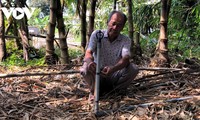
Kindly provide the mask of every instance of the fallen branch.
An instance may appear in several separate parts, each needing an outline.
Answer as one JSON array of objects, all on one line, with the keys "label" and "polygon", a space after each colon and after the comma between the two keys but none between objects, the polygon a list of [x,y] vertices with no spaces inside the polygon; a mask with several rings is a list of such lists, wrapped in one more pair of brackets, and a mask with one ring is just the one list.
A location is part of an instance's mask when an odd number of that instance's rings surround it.
[{"label": "fallen branch", "polygon": [[[32,66],[29,68],[21,71],[19,72],[23,72],[28,71],[32,69],[36,69],[40,68],[43,69],[44,68],[53,69],[57,70],[55,69],[67,70],[65,68],[70,69],[73,67],[78,67],[83,65],[80,64],[59,64],[55,65],[50,65],[36,66]],[[63,67],[63,68],[59,68],[62,67]]]},{"label": "fallen branch", "polygon": [[[150,79],[154,77],[157,77],[161,75],[170,74],[172,73],[171,71],[166,71],[168,72],[164,72],[156,74],[148,75],[144,77],[140,78],[134,80],[134,83],[137,82],[145,80],[148,78]],[[174,72],[178,72],[178,71],[174,71],[173,74]],[[148,81],[148,80],[147,79],[147,81]]]},{"label": "fallen branch", "polygon": [[[179,87],[174,83],[186,83],[182,81],[172,80],[164,80],[154,83],[150,83],[146,85],[138,86],[140,87],[135,87],[136,90],[144,90],[148,89],[149,90],[153,88],[158,88],[162,86],[165,86],[165,88],[174,87],[174,86],[177,87]],[[173,86],[171,86],[172,84]]]},{"label": "fallen branch", "polygon": [[186,71],[190,69],[187,68],[182,69],[178,68],[169,68],[155,67],[154,68],[148,67],[140,67],[139,70],[143,70],[152,71]]},{"label": "fallen branch", "polygon": [[[8,35],[5,35],[5,38],[10,38],[21,39],[21,37]],[[30,40],[31,40],[31,38],[27,38]]]},{"label": "fallen branch", "polygon": [[68,45],[73,46],[79,48],[81,48],[81,46],[76,44],[71,43],[67,43]]},{"label": "fallen branch", "polygon": [[[46,38],[46,36],[44,35],[38,34],[34,34],[30,33],[28,34],[35,37]],[[62,38],[53,38],[56,40],[60,40]]]},{"label": "fallen branch", "polygon": [[[176,77],[184,73],[170,73],[172,74],[168,73],[166,73],[164,74],[159,74],[153,75],[145,76],[141,78],[134,80],[133,83],[144,82],[154,80],[162,80],[166,78]],[[160,76],[160,75],[164,75],[166,76]],[[166,75],[167,74],[169,74],[171,75]]]},{"label": "fallen branch", "polygon": [[[157,79],[155,80],[162,79],[171,77],[175,77],[182,74],[193,74],[191,73],[199,74],[200,70],[198,69],[178,69],[168,68],[170,69],[166,68],[139,68],[139,70],[148,70],[152,71],[163,70],[170,70],[168,71],[156,74],[145,76],[141,78],[139,78],[133,81],[135,82],[132,83],[141,82],[154,80]],[[173,75],[165,76],[158,77],[156,76],[165,75],[167,74],[171,74]],[[157,78],[154,78],[152,77],[156,77]],[[197,73],[194,72],[199,72]]]},{"label": "fallen branch", "polygon": [[16,77],[29,76],[36,76],[51,75],[66,74],[70,74],[79,73],[79,71],[77,70],[68,70],[66,71],[49,72],[34,72],[30,73],[32,72],[28,73],[19,73],[5,74],[0,74],[0,78]]}]

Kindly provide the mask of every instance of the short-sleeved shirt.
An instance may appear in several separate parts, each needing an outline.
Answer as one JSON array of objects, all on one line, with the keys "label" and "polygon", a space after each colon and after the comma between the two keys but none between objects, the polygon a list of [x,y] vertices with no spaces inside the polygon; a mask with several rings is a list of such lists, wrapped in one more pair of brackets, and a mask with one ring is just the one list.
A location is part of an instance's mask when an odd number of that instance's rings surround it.
[{"label": "short-sleeved shirt", "polygon": [[[101,30],[104,34],[104,36],[102,40],[101,41],[100,58],[100,65],[102,69],[105,66],[112,66],[116,64],[121,58],[127,55],[131,56],[130,55],[130,50],[131,42],[130,38],[126,36],[121,34],[112,42],[109,41],[107,30]],[[98,40],[96,36],[96,35],[99,30],[97,30],[93,32],[90,38],[90,41],[87,49],[91,50],[93,53],[94,58],[94,62],[97,62],[97,44]]]}]

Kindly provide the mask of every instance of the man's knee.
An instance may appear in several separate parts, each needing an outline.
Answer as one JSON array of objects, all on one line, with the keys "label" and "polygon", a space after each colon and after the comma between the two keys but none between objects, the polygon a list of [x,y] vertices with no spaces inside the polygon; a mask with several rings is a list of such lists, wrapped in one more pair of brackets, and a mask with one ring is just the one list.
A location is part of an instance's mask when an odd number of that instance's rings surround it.
[{"label": "man's knee", "polygon": [[133,75],[136,76],[139,72],[139,68],[134,64],[130,64],[131,69],[130,67],[131,70],[130,70]]},{"label": "man's knee", "polygon": [[134,69],[135,73],[138,74],[139,73],[139,69],[135,64]]}]

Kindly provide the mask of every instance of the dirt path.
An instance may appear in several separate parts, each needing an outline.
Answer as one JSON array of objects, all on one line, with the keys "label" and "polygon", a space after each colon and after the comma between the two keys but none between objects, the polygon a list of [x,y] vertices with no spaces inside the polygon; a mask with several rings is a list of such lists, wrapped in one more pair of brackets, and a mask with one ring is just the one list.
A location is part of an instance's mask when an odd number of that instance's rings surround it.
[{"label": "dirt path", "polygon": [[[45,38],[37,37],[32,37],[32,42],[31,42],[34,47],[38,49],[39,49],[46,46],[46,39]],[[71,38],[72,39],[67,39],[67,43],[68,47],[76,48],[80,48],[81,44],[80,42],[76,42]],[[57,41],[53,44],[55,44],[56,47],[58,42],[59,41]]]}]

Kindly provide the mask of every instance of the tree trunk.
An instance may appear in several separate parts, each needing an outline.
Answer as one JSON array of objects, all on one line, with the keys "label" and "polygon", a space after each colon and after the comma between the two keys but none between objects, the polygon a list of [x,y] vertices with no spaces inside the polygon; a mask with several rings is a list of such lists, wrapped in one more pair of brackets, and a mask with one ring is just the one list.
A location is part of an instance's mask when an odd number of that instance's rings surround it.
[{"label": "tree trunk", "polygon": [[81,44],[83,54],[85,51],[87,39],[86,38],[87,29],[86,26],[87,28],[86,15],[86,10],[87,0],[82,0],[81,3],[81,9],[82,7],[81,12]]},{"label": "tree trunk", "polygon": [[61,64],[65,64],[69,63],[69,59],[68,48],[66,38],[65,31],[65,27],[63,17],[63,7],[62,9],[60,0],[57,0],[58,4],[57,2],[57,24],[58,22],[57,26],[59,34],[59,44],[61,51],[61,60],[60,58]]},{"label": "tree trunk", "polygon": [[117,0],[114,0],[113,6],[113,10],[116,10],[117,8]]},{"label": "tree trunk", "polygon": [[[17,23],[15,19],[12,21],[14,21],[13,28],[14,36],[18,36],[18,28],[17,30],[18,26],[17,28]],[[23,48],[19,38],[15,38],[15,43],[19,51],[20,50]]]},{"label": "tree trunk", "polygon": [[171,0],[161,0],[162,7],[161,11],[160,26],[160,30],[159,41],[157,45],[156,52],[156,53],[152,60],[151,61],[150,66],[155,67],[170,67],[170,62],[168,54],[168,45],[167,30],[167,26],[169,11],[171,3]]},{"label": "tree trunk", "polygon": [[46,50],[45,63],[49,65],[56,64],[58,60],[58,56],[54,53],[55,49],[54,48],[54,41],[55,31],[56,21],[56,17],[57,1],[55,0],[50,0],[50,15],[48,27],[47,33],[46,44]]},{"label": "tree trunk", "polygon": [[94,29],[94,25],[95,13],[95,9],[97,0],[91,0],[91,7],[89,17],[89,24],[88,28],[89,26],[88,32],[87,45],[88,45],[90,37]]},{"label": "tree trunk", "polygon": [[[12,17],[11,17],[6,21],[8,21],[8,25],[5,29],[5,35],[9,34],[8,33],[8,32],[12,26],[13,22],[15,19]],[[7,1],[7,6],[8,8],[12,7],[12,5],[10,1],[8,0]]]},{"label": "tree trunk", "polygon": [[28,62],[29,58],[28,50],[30,46],[29,45],[27,36],[26,38],[26,33],[23,28],[20,28],[18,31],[22,40],[23,50],[23,57],[26,62],[27,60]]},{"label": "tree trunk", "polygon": [[[13,29],[13,32],[14,36],[18,36],[18,28],[17,24],[16,19],[15,19],[11,16],[9,20],[7,21],[9,22],[8,25],[5,29],[5,35],[7,35],[10,29]],[[15,39],[16,41],[15,42],[15,46],[17,46],[18,50],[24,49],[23,48],[19,38],[16,37]],[[7,0],[8,7],[12,7],[12,4],[8,1]]]},{"label": "tree trunk", "polygon": [[[7,55],[6,50],[6,46],[5,37],[4,30],[5,32],[4,19],[4,15],[1,9],[0,12],[0,62],[4,61],[6,58],[6,53]],[[2,7],[2,3],[0,1],[0,7]]]},{"label": "tree trunk", "polygon": [[128,4],[128,24],[129,32],[129,36],[131,40],[131,58],[135,57],[136,53],[135,55],[136,51],[134,45],[134,41],[133,34],[134,36],[133,22],[132,9],[133,3],[132,5],[132,0],[127,0]]},{"label": "tree trunk", "polygon": [[[24,18],[23,18],[19,21],[20,23],[20,29],[18,30],[21,38],[22,39],[23,51],[23,57],[25,61],[28,61],[29,59],[29,51],[28,51],[30,47],[28,39],[28,28],[27,19],[25,15]],[[25,6],[25,1],[27,0],[23,1],[20,1],[16,0],[15,2],[17,6],[21,8]]]},{"label": "tree trunk", "polygon": [[139,32],[135,32],[135,37],[136,35],[135,40],[136,52],[135,51],[136,55],[141,56],[142,56],[142,50],[140,44],[140,33]]}]

